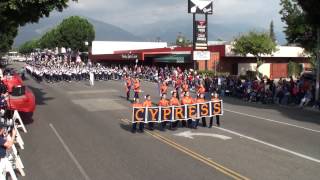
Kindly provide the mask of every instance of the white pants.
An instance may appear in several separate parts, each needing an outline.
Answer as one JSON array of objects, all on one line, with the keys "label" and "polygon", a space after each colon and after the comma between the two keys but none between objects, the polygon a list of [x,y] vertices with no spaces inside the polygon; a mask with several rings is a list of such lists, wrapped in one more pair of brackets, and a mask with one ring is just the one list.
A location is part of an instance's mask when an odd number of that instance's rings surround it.
[{"label": "white pants", "polygon": [[308,104],[311,100],[312,99],[306,98],[305,97],[301,100],[300,107],[304,107],[303,106]]},{"label": "white pants", "polygon": [[6,164],[4,159],[3,157],[0,161],[0,180],[6,180]]},{"label": "white pants", "polygon": [[94,74],[92,73],[90,73],[90,78],[89,82],[90,80],[90,85],[93,86],[94,86]]}]

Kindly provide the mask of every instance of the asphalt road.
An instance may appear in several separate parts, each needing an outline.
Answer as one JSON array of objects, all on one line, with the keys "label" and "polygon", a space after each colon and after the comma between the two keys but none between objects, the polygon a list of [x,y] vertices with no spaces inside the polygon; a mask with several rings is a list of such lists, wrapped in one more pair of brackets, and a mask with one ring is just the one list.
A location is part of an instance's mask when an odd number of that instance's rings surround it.
[{"label": "asphalt road", "polygon": [[[88,86],[89,82],[79,82],[51,84],[34,82],[29,76],[25,83],[36,94],[37,108],[33,117],[33,121],[27,124],[28,133],[22,135],[25,142],[25,149],[21,151],[21,156],[25,166],[26,176],[20,179],[67,179],[120,179],[150,180],[177,179],[191,180],[196,179],[291,179],[320,179],[320,113],[293,108],[247,103],[231,98],[224,98],[224,115],[221,119],[221,128],[215,127],[211,129],[201,127],[196,130],[181,128],[175,131],[167,130],[163,132],[157,131],[133,134],[130,131],[131,104],[125,100],[123,82],[118,81],[96,82],[94,87]],[[144,82],[142,86],[143,94],[151,94],[155,103],[159,100],[158,96],[157,85],[149,82]],[[181,133],[199,133],[191,139],[181,136]],[[214,137],[214,135],[222,135],[231,138],[224,140]]]}]

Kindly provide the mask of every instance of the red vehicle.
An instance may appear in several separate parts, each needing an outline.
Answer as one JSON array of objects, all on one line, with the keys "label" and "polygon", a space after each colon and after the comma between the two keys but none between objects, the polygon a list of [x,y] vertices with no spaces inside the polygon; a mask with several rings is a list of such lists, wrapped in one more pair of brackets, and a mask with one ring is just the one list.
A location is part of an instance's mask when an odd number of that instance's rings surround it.
[{"label": "red vehicle", "polygon": [[18,110],[19,112],[32,113],[34,112],[35,108],[35,97],[33,93],[30,89],[23,85],[23,82],[21,78],[18,74],[13,74],[15,75],[5,75],[3,79],[3,82],[7,87],[9,93],[8,102],[8,108],[12,110]]}]

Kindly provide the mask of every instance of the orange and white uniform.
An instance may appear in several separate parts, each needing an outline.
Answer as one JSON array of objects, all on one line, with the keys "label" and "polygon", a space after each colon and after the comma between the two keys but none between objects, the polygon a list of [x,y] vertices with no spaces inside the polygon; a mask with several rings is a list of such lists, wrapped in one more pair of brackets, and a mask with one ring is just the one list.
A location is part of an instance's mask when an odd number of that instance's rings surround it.
[{"label": "orange and white uniform", "polygon": [[194,102],[193,98],[192,98],[188,96],[184,97],[183,96],[181,103],[183,105],[195,104],[194,103]]},{"label": "orange and white uniform", "polygon": [[220,102],[220,99],[218,98],[213,97],[212,96],[211,101],[216,102]]},{"label": "orange and white uniform", "polygon": [[134,81],[134,90],[137,94],[138,93],[141,91],[140,88],[140,83],[138,79],[137,79],[135,80]]},{"label": "orange and white uniform", "polygon": [[162,94],[166,94],[168,89],[168,87],[164,82],[162,85],[161,83],[160,90],[161,95]]},{"label": "orange and white uniform", "polygon": [[185,83],[187,82],[183,83],[182,88],[183,92],[189,92],[189,87],[187,83]]},{"label": "orange and white uniform", "polygon": [[205,89],[203,85],[201,84],[198,89],[197,94],[204,94],[205,93]]},{"label": "orange and white uniform", "polygon": [[126,90],[127,92],[130,91],[131,87],[132,84],[131,79],[130,77],[126,78],[125,79],[125,84],[126,82],[125,86],[126,84]]},{"label": "orange and white uniform", "polygon": [[169,101],[166,99],[161,99],[158,104],[158,106],[166,107],[169,106]]},{"label": "orange and white uniform", "polygon": [[169,106],[180,106],[181,105],[179,99],[175,97],[172,97],[170,100],[169,104],[171,105]]},{"label": "orange and white uniform", "polygon": [[143,107],[152,107],[152,101],[150,100],[146,100],[145,102],[144,100]]},{"label": "orange and white uniform", "polygon": [[207,101],[203,98],[197,98],[196,103],[205,103]]},{"label": "orange and white uniform", "polygon": [[141,103],[134,103],[133,102],[132,107],[143,107],[143,104]]}]

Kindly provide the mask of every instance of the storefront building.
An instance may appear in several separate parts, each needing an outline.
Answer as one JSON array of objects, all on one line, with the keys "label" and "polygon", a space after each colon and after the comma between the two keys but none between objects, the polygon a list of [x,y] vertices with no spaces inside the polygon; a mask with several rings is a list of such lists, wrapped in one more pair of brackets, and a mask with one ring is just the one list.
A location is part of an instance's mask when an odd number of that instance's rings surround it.
[{"label": "storefront building", "polygon": [[[249,54],[246,57],[237,55],[232,52],[232,46],[223,44],[217,45],[209,45],[208,49],[210,52],[210,59],[207,61],[193,61],[192,47],[168,47],[167,43],[149,42],[109,42],[103,43],[101,42],[97,43],[93,42],[92,49],[89,55],[89,59],[94,62],[98,62],[104,64],[119,64],[132,65],[137,64],[163,66],[178,66],[184,68],[194,68],[198,70],[207,70],[227,73],[231,75],[242,75],[249,71],[255,71],[257,66],[256,62],[256,58]],[[288,76],[288,64],[290,61],[302,64],[305,69],[310,67],[309,58],[302,48],[297,47],[279,46],[278,51],[271,55],[261,55],[264,63],[259,69],[262,74],[273,79]]]}]

